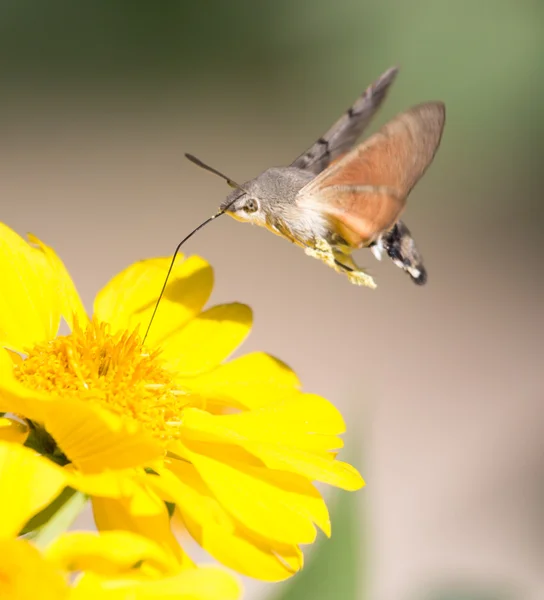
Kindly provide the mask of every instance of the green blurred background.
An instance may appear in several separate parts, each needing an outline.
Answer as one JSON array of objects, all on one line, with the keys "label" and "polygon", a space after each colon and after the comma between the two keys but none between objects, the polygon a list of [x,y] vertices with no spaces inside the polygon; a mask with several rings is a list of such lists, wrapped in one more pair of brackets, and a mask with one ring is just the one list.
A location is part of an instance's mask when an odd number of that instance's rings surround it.
[{"label": "green blurred background", "polygon": [[[287,243],[258,229],[223,219],[202,231],[187,250],[210,259],[217,272],[213,301],[242,300],[255,308],[255,329],[244,351],[258,348],[279,355],[299,372],[307,388],[327,396],[344,411],[368,486],[353,499],[334,498],[333,538],[308,559],[308,568],[293,585],[280,586],[289,598],[496,600],[544,598],[542,414],[542,153],[544,126],[544,5],[541,1],[315,0],[156,2],[2,0],[0,6],[1,141],[0,218],[21,233],[33,231],[58,250],[71,271],[89,308],[99,286],[134,259],[169,253],[183,234],[214,211],[226,192],[223,183],[186,162],[182,152],[192,152],[239,180],[249,179],[268,166],[286,164],[321,135],[366,86],[392,64],[402,70],[373,128],[412,104],[439,98],[447,103],[447,123],[442,146],[430,171],[412,194],[406,216],[429,268],[429,286],[417,289],[399,269],[366,253],[359,260],[377,276],[378,291],[359,289]],[[248,597],[265,597],[279,590],[247,581]]]}]

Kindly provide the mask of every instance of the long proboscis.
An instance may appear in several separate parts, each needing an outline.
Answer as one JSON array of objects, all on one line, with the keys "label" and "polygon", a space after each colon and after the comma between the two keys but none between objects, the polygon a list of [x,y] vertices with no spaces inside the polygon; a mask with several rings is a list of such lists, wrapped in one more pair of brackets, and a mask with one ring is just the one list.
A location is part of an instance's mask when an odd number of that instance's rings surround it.
[{"label": "long proboscis", "polygon": [[[212,221],[223,214],[226,210],[222,210],[217,213],[203,222],[185,237],[177,246],[175,250],[160,293],[156,303],[149,323],[144,336],[142,343],[145,343],[147,337],[165,291],[178,254],[182,246],[197,232]],[[245,192],[244,188],[227,176],[210,166],[206,164],[193,155],[185,153],[186,158],[198,166],[216,175],[225,180],[230,187],[238,189]]]},{"label": "long proboscis", "polygon": [[206,225],[210,223],[210,222],[225,213],[224,211],[220,211],[207,219],[198,226],[181,241],[177,246],[175,250],[166,275],[165,280],[155,306],[149,323],[144,336],[142,343],[145,343],[147,337],[165,291],[178,254],[182,246],[196,233]]}]

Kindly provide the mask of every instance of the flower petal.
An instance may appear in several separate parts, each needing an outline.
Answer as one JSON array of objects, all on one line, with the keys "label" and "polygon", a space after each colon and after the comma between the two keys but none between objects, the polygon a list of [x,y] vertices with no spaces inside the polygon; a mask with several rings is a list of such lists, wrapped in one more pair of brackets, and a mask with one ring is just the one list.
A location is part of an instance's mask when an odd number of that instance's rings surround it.
[{"label": "flower petal", "polygon": [[189,458],[206,484],[218,500],[235,518],[260,536],[286,544],[312,543],[316,537],[316,531],[313,523],[317,522],[327,530],[328,526],[328,514],[325,503],[317,491],[308,480],[295,474],[273,470],[248,464],[240,461],[228,461],[228,446],[216,444],[198,444],[193,443],[187,446]]},{"label": "flower petal", "polygon": [[231,575],[218,567],[201,567],[186,570],[173,576],[150,581],[143,580],[142,578],[106,579],[91,573],[85,575],[78,581],[72,597],[75,600],[93,600],[97,598],[104,600],[124,600],[128,598],[132,600],[166,598],[175,598],[179,600],[237,600],[241,597],[242,589],[239,582]]},{"label": "flower petal", "polygon": [[42,556],[37,549],[27,542],[19,539],[0,539],[0,555],[2,559],[0,563],[0,598],[23,600],[60,600],[68,598],[69,589],[62,576]]},{"label": "flower petal", "polygon": [[141,486],[137,477],[138,469],[116,470],[105,470],[99,473],[91,474],[85,474],[75,468],[73,464],[69,464],[64,467],[64,471],[68,478],[69,486],[89,496],[96,496],[106,498],[128,498],[134,495]]},{"label": "flower petal", "polygon": [[[110,323],[114,331],[119,330],[133,331],[139,325],[142,336],[148,325],[171,261],[171,257],[144,260],[135,263],[114,277],[96,296],[94,307],[95,315],[101,320]],[[150,345],[160,345],[168,335],[182,327],[199,313],[211,294],[213,283],[213,272],[211,266],[202,258],[195,255],[183,261],[183,255],[178,255],[147,340]]]},{"label": "flower petal", "polygon": [[252,312],[248,306],[236,303],[215,306],[201,314],[180,331],[170,336],[164,343],[162,356],[167,362],[170,368],[178,372],[180,376],[197,374],[207,371],[216,366],[228,357],[243,341],[249,333],[252,323]]},{"label": "flower petal", "polygon": [[0,294],[0,346],[5,346],[18,351],[23,351],[39,342],[49,340],[56,335],[60,323],[61,303],[55,292],[56,275],[41,251],[30,246],[26,241],[5,225],[0,222],[0,271],[2,275],[2,294]]},{"label": "flower petal", "polygon": [[296,375],[286,364],[271,356],[260,352],[254,352],[228,362],[209,372],[199,376],[185,379],[181,383],[196,394],[209,400],[208,407],[210,403],[241,409],[255,409],[276,402],[300,387],[300,383]]},{"label": "flower petal", "polygon": [[20,445],[0,441],[0,478],[3,490],[9,490],[9,493],[0,494],[0,538],[14,536],[18,534],[27,521],[50,503],[62,490],[67,484],[67,478],[62,468],[42,457],[37,455],[31,450]]},{"label": "flower petal", "polygon": [[60,569],[67,571],[91,571],[105,576],[114,577],[125,574],[134,574],[134,566],[139,563],[145,563],[150,565],[159,572],[165,574],[175,573],[179,567],[176,561],[153,541],[128,531],[105,531],[100,534],[93,532],[74,532],[63,534],[51,543],[45,552],[46,558]]},{"label": "flower petal", "polygon": [[350,464],[327,457],[323,457],[316,454],[278,445],[266,444],[261,444],[254,442],[249,442],[243,446],[264,461],[269,469],[277,469],[299,474],[313,481],[317,481],[349,491],[355,491],[361,489],[365,483],[358,471]]},{"label": "flower petal", "polygon": [[[164,503],[153,490],[140,485],[134,492],[131,497],[118,499],[92,498],[93,513],[97,527],[100,531],[123,530],[130,531],[152,540],[177,561],[180,568],[194,565],[190,558],[185,554],[171,531],[169,515]],[[152,478],[158,476],[148,475]]]},{"label": "flower petal", "polygon": [[222,569],[215,567],[210,566],[186,570],[174,576],[151,582],[139,583],[132,589],[136,599],[147,598],[174,597],[179,600],[236,600],[242,596],[242,588],[240,584],[233,576]]},{"label": "flower petal", "polygon": [[28,236],[29,241],[37,245],[42,252],[49,263],[56,278],[56,283],[54,292],[59,298],[61,309],[61,313],[72,330],[75,318],[82,327],[88,322],[88,317],[76,288],[64,264],[52,248],[49,247],[36,237],[30,234]]},{"label": "flower petal", "polygon": [[0,419],[0,440],[12,443],[18,443],[23,444],[28,436],[29,430],[28,426],[25,423],[4,417]]},{"label": "flower petal", "polygon": [[226,511],[204,482],[193,465],[184,461],[172,460],[167,462],[167,469],[160,470],[160,477],[151,478],[150,483],[165,500],[175,503],[186,527],[191,535],[205,550],[222,563],[242,574],[268,581],[280,581],[286,579],[302,568],[303,562],[303,555],[297,546],[284,544],[255,535]]},{"label": "flower petal", "polygon": [[136,422],[126,421],[114,414],[95,405],[77,400],[52,399],[45,404],[43,421],[46,429],[53,437],[67,457],[80,469],[85,473],[97,473],[107,469],[114,470],[142,466],[155,460],[162,456],[164,451],[158,442],[142,430]]},{"label": "flower petal", "polygon": [[[317,427],[329,432],[337,431],[344,421],[334,424],[334,412],[328,409],[331,419],[329,423],[322,422],[318,410],[304,421],[302,417],[297,422],[289,412],[282,409],[291,404],[298,405],[298,400],[294,398],[291,402],[278,403],[277,411],[273,411],[273,406],[254,411],[232,415],[212,415],[198,409],[185,409],[184,414],[183,433],[185,445],[190,440],[201,440],[210,450],[214,448],[213,442],[220,442],[238,445],[260,459],[270,469],[284,470],[301,475],[313,481],[318,481],[352,491],[362,488],[364,482],[357,470],[349,464],[334,460],[334,455],[326,451],[339,445],[340,439],[327,434],[319,436]],[[313,397],[322,401],[324,407],[335,408],[321,397]],[[300,395],[303,407],[310,395]]]},{"label": "flower petal", "polygon": [[227,430],[244,439],[255,441],[281,444],[320,453],[336,450],[343,446],[343,442],[337,435],[345,432],[345,424],[339,411],[328,401],[317,395],[292,392],[282,400],[247,412],[228,415],[211,415],[207,412],[194,408],[187,408],[184,412],[184,428],[188,430],[217,432],[221,435],[229,435]]}]

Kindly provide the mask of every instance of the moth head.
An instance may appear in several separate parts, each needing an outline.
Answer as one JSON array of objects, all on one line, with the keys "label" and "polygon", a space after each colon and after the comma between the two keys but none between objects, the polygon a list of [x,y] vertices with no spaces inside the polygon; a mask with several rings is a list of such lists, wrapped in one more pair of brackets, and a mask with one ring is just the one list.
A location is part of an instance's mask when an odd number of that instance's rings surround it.
[{"label": "moth head", "polygon": [[236,189],[228,196],[220,206],[220,210],[225,212],[238,221],[247,222],[263,226],[266,222],[266,215],[264,203],[248,188],[246,192]]}]

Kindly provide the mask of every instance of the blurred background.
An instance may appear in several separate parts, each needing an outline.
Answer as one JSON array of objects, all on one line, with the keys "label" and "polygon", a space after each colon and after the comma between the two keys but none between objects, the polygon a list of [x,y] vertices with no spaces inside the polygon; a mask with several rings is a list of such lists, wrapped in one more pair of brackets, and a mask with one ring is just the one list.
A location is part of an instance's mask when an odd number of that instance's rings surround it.
[{"label": "blurred background", "polygon": [[542,156],[544,133],[544,3],[537,1],[311,0],[106,1],[0,0],[0,120],[0,219],[22,234],[32,230],[58,251],[72,274],[90,310],[95,293],[109,278],[136,259],[169,254],[183,235],[215,211],[228,190],[224,183],[187,162],[182,153],[190,151],[241,182],[270,166],[288,164],[332,124],[364,88],[390,66],[397,64],[402,70],[372,130],[411,104],[439,98],[447,103],[447,123],[441,149],[426,176],[412,194],[405,217],[426,259],[429,283],[421,289],[389,261],[377,262],[367,250],[357,258],[373,272],[379,286],[376,291],[351,286],[347,280],[268,232],[223,218],[199,233],[185,250],[206,257],[214,266],[217,280],[212,302],[240,300],[254,307],[255,329],[242,351],[265,350],[282,358],[299,373],[307,390],[325,395],[347,415],[349,451],[343,455],[358,464],[368,484],[361,493],[333,496],[333,539],[308,557],[308,567],[294,582],[275,586],[247,582],[248,598],[278,597],[359,600],[534,600],[544,597],[544,422],[542,368]]}]

